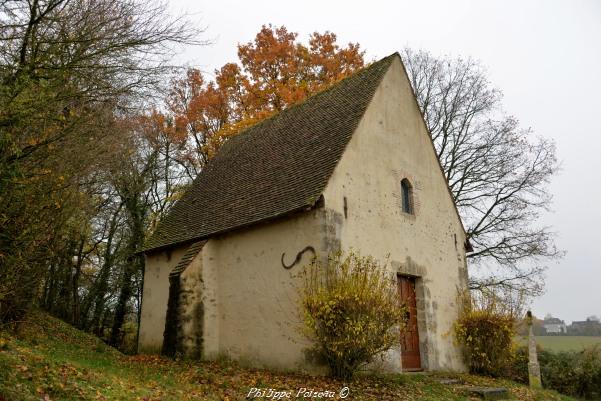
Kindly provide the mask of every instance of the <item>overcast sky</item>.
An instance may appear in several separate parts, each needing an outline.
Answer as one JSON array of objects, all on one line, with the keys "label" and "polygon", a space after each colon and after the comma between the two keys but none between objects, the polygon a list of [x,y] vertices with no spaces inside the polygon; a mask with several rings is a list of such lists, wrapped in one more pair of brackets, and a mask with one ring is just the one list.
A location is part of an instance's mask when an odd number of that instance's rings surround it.
[{"label": "overcast sky", "polygon": [[546,215],[541,223],[552,226],[558,234],[557,245],[568,253],[563,260],[550,266],[547,275],[546,294],[534,301],[533,310],[539,317],[549,313],[567,321],[581,320],[590,315],[601,315],[601,122],[601,0],[525,1],[354,1],[221,1],[169,0],[173,11],[194,13],[193,20],[206,27],[205,38],[214,41],[211,46],[187,49],[179,56],[179,60],[211,72],[228,61],[236,61],[236,44],[251,41],[263,24],[284,25],[306,42],[310,32],[330,30],[338,35],[340,43],[357,42],[366,50],[368,60],[381,58],[405,47],[427,49],[436,55],[469,56],[478,59],[487,67],[492,83],[503,91],[505,111],[519,119],[523,127],[533,127],[535,134],[555,139],[563,170],[553,181],[551,190],[554,195],[553,213]]}]

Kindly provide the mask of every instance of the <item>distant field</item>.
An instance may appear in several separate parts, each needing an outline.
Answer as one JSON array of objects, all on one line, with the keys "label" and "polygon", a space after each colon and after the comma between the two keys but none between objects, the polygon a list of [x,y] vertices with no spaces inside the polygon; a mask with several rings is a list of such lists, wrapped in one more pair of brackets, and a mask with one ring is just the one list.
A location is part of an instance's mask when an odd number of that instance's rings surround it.
[{"label": "distant field", "polygon": [[[536,336],[537,343],[544,349],[557,352],[560,351],[569,351],[580,350],[591,345],[598,344],[601,346],[601,336]],[[523,337],[519,336],[518,341],[522,344],[527,345],[527,337]]]}]

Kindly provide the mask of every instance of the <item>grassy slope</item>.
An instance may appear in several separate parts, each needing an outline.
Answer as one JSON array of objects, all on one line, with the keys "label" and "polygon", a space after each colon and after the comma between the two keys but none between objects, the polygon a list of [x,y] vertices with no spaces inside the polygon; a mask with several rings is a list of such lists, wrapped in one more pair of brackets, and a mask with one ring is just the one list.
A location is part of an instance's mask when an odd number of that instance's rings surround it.
[{"label": "grassy slope", "polygon": [[[586,347],[598,344],[601,346],[601,336],[536,336],[536,341],[543,349],[555,352],[564,351],[579,351]],[[527,345],[527,337],[519,337],[518,341],[522,344]]]},{"label": "grassy slope", "polygon": [[[25,324],[18,336],[0,331],[0,401],[40,400],[44,401],[73,400],[243,400],[251,387],[272,388],[279,390],[294,390],[291,399],[295,399],[297,389],[302,387],[337,391],[345,384],[332,379],[270,372],[263,370],[245,369],[226,363],[176,362],[153,356],[125,356],[105,345],[94,337],[81,332],[58,320],[41,313],[35,313],[31,323]],[[388,375],[384,376],[361,376],[349,385],[350,395],[346,400],[470,400],[463,388],[439,384],[437,375]],[[527,388],[510,382],[460,375],[461,379],[470,384],[509,387],[515,400],[571,400],[548,391],[532,392]],[[455,377],[451,373],[443,377]]]}]

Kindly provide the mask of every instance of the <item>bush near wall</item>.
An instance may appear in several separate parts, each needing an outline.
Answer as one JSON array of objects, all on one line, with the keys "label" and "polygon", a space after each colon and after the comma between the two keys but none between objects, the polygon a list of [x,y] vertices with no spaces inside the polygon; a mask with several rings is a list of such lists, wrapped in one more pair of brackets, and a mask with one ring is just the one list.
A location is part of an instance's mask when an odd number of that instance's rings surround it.
[{"label": "bush near wall", "polygon": [[459,319],[455,326],[455,337],[463,347],[464,356],[471,373],[486,375],[496,377],[502,375],[505,369],[510,363],[512,356],[512,338],[514,334],[513,319],[509,316],[505,316],[487,311],[474,310],[466,313]]},{"label": "bush near wall", "polygon": [[349,380],[359,368],[370,363],[392,347],[400,344],[400,336],[403,325],[402,318],[406,309],[401,303],[394,277],[381,264],[371,257],[363,257],[351,251],[345,256],[339,253],[330,256],[325,264],[315,259],[304,271],[305,277],[302,295],[302,308],[307,335],[314,343],[313,352],[319,359],[328,365],[333,376]]},{"label": "bush near wall", "polygon": [[513,338],[515,334],[515,314],[494,293],[481,294],[477,299],[467,292],[459,296],[462,307],[460,315],[454,326],[455,339],[462,347],[465,360],[471,373],[497,377],[503,375],[512,361],[513,351]]},{"label": "bush near wall", "polygon": [[[601,346],[589,347],[582,351],[555,352],[540,350],[538,354],[543,386],[548,389],[553,389],[563,394],[588,399],[601,400]],[[528,352],[527,347],[520,347],[515,351],[512,363],[507,372],[507,377],[513,380],[528,384]]]}]

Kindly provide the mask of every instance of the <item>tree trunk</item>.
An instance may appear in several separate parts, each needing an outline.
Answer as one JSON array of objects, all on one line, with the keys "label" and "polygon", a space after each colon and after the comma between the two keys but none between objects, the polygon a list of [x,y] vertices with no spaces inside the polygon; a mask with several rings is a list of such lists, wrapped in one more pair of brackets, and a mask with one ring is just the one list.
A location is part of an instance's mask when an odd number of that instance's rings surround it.
[{"label": "tree trunk", "polygon": [[122,338],[122,328],[127,311],[127,304],[132,294],[132,284],[131,282],[134,268],[133,263],[128,263],[124,269],[119,297],[115,312],[111,333],[110,342],[113,346],[117,346],[121,344]]},{"label": "tree trunk", "polygon": [[84,246],[86,241],[86,237],[82,237],[78,248],[77,261],[71,284],[72,284],[72,307],[71,316],[72,324],[78,327],[81,327],[80,316],[80,308],[79,285],[79,281],[81,274],[81,270],[83,263],[84,258],[83,253]]},{"label": "tree trunk", "polygon": [[98,277],[93,289],[87,309],[91,308],[92,304],[94,308],[92,318],[87,327],[97,334],[101,332],[101,319],[105,306],[106,295],[108,291],[108,281],[114,265],[116,253],[119,248],[120,241],[113,248],[113,241],[118,227],[117,222],[122,206],[121,203],[113,215],[109,228],[106,247],[103,257],[103,263]]},{"label": "tree trunk", "polygon": [[144,203],[140,201],[140,194],[134,191],[130,192],[126,191],[127,195],[124,200],[124,205],[128,214],[130,229],[130,236],[128,244],[128,253],[129,257],[123,271],[121,287],[111,332],[110,343],[115,346],[121,344],[122,336],[122,328],[125,321],[127,310],[127,305],[133,294],[133,284],[132,280],[135,274],[143,271],[144,261],[143,256],[137,253],[143,248],[144,238],[144,222],[145,214]]}]

